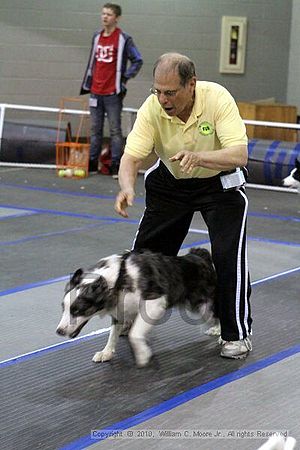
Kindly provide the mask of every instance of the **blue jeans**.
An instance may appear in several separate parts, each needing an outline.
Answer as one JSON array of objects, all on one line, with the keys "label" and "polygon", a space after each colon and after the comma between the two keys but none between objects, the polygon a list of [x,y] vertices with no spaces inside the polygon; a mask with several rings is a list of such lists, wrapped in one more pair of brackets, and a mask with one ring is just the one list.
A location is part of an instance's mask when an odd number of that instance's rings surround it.
[{"label": "blue jeans", "polygon": [[105,114],[106,112],[109,125],[110,133],[110,144],[111,148],[112,164],[119,164],[123,149],[123,141],[121,125],[122,100],[121,96],[116,94],[112,95],[102,95],[90,94],[90,101],[96,100],[98,105],[92,106],[90,104],[91,131],[90,160],[97,160],[102,149],[103,133]]}]

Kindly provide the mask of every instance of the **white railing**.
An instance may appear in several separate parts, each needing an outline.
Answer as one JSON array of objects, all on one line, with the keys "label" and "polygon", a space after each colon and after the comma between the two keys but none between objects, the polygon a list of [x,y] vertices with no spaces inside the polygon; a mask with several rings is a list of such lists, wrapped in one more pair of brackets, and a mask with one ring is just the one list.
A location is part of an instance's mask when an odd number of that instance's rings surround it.
[{"label": "white railing", "polygon": [[[0,152],[5,118],[6,109],[17,110],[55,113],[57,114],[61,113],[79,115],[90,115],[89,111],[70,109],[66,109],[45,107],[0,103]],[[246,125],[264,126],[268,127],[300,130],[300,124],[268,121],[263,121],[244,119],[245,126]],[[260,189],[266,189],[271,190],[297,193],[297,189],[283,188],[284,187],[262,185],[248,184],[249,187],[254,187]],[[129,113],[131,117],[131,128],[135,120],[135,116],[138,110],[134,108],[123,107],[123,113]],[[28,164],[24,163],[19,165],[23,167],[50,168],[55,168],[55,164]],[[4,163],[0,162],[0,165],[14,166],[17,164],[6,162]]]},{"label": "white railing", "polygon": [[[33,111],[47,112],[54,113],[62,113],[78,115],[90,115],[89,111],[78,110],[74,109],[65,109],[24,105],[0,103],[0,140],[2,137],[3,129],[5,114],[6,109],[20,110]],[[244,123],[247,125],[254,125],[270,127],[277,128],[283,128],[300,130],[300,124],[280,122],[264,121],[251,120],[249,119],[243,119]],[[122,111],[134,114],[136,114],[138,110],[134,108],[125,107]]]},{"label": "white railing", "polygon": [[[55,114],[61,113],[79,115],[90,115],[89,111],[80,110],[72,109],[62,109],[58,108],[42,107],[26,105],[8,104],[4,103],[0,103],[0,150],[1,148],[1,142],[3,134],[3,130],[5,117],[5,113],[7,109],[19,110],[28,111],[44,112],[57,113]],[[123,108],[123,111],[132,114],[136,114],[137,109],[131,108]]]},{"label": "white railing", "polygon": [[[0,103],[0,152],[1,154],[1,149],[6,110],[27,111],[50,113],[62,114],[79,115],[83,116],[86,115],[90,115],[90,111],[86,110],[70,109],[66,108],[64,109],[60,108],[23,105],[12,104]],[[44,168],[55,169],[57,165],[53,164],[25,163],[7,162],[0,162],[0,166],[16,166],[21,167]],[[123,112],[130,114],[131,118],[130,123],[130,128],[132,128],[134,122],[137,109],[127,107],[123,108]]]}]

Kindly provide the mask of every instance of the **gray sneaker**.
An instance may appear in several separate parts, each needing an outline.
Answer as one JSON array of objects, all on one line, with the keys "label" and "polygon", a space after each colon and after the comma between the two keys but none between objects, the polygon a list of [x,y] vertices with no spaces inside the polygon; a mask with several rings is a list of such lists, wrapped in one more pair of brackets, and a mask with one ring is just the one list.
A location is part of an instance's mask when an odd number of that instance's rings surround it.
[{"label": "gray sneaker", "polygon": [[222,347],[220,355],[223,357],[227,358],[236,359],[243,359],[247,357],[249,352],[252,351],[252,344],[249,336],[244,339],[236,341],[225,341],[221,338],[219,338],[219,342]]}]

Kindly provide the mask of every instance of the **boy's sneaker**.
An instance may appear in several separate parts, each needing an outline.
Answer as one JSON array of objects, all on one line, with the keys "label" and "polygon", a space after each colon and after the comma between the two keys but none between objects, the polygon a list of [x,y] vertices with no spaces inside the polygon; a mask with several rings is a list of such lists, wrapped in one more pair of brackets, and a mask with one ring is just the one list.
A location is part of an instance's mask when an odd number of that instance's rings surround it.
[{"label": "boy's sneaker", "polygon": [[220,336],[219,341],[219,342],[222,347],[220,356],[227,358],[236,359],[243,359],[247,357],[249,352],[252,351],[252,344],[249,336],[244,339],[236,341],[224,341]]},{"label": "boy's sneaker", "polygon": [[113,179],[118,179],[119,165],[115,163],[112,163],[110,169],[110,175],[111,175]]},{"label": "boy's sneaker", "polygon": [[98,172],[98,159],[94,160],[90,160],[89,163],[89,172]]}]

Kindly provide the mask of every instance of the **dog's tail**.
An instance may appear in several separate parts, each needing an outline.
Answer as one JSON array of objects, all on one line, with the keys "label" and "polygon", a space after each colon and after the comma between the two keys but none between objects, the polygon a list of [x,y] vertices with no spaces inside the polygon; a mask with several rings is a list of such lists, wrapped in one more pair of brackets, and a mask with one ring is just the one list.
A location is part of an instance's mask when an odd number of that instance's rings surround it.
[{"label": "dog's tail", "polygon": [[207,249],[194,247],[189,250],[189,253],[197,256],[204,259],[207,263],[212,264],[213,264],[212,258],[210,253]]}]

